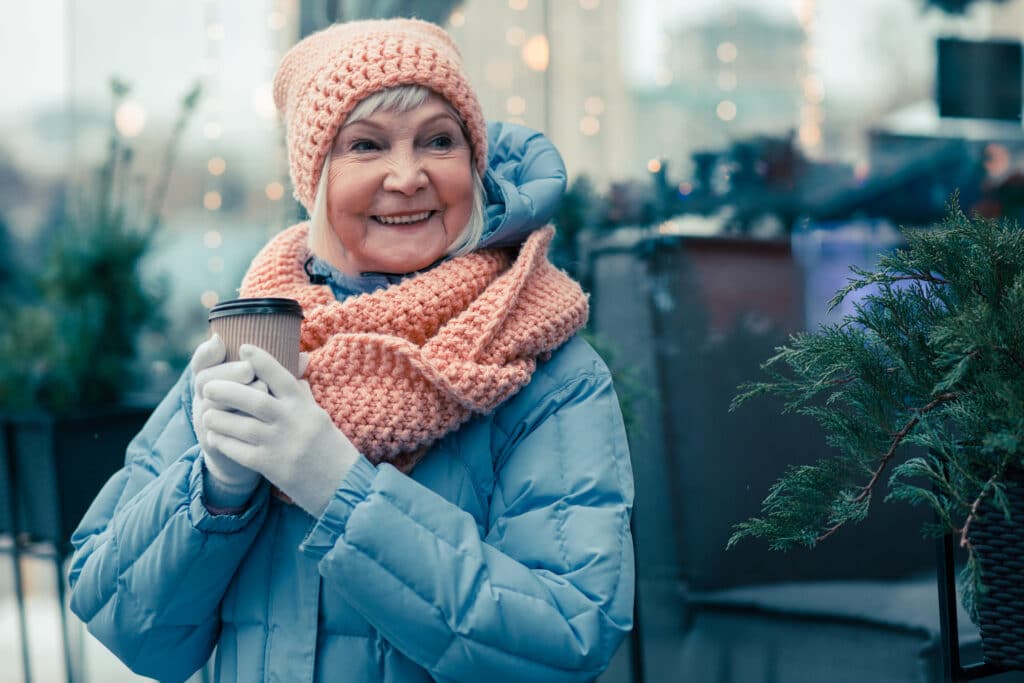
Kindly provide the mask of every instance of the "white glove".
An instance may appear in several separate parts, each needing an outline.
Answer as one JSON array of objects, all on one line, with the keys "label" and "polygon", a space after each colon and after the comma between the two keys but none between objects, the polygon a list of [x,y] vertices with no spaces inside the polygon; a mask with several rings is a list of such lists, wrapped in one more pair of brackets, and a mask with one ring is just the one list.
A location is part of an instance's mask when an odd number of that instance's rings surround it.
[{"label": "white glove", "polygon": [[[204,462],[204,502],[217,508],[237,508],[243,506],[259,483],[259,474],[227,457],[217,449],[211,446],[203,419],[205,412],[218,406],[204,396],[205,385],[214,379],[248,384],[254,382],[255,374],[249,361],[225,362],[226,348],[218,335],[214,335],[196,348],[190,363],[193,374],[193,391],[192,414],[193,426],[200,445]],[[252,387],[259,390],[261,383]]]},{"label": "white glove", "polygon": [[241,345],[240,356],[251,364],[257,379],[265,381],[270,393],[234,381],[212,380],[204,386],[205,396],[221,407],[206,410],[203,419],[207,431],[206,438],[212,446],[237,463],[260,473],[311,515],[320,517],[350,468],[360,455],[349,439],[333,424],[330,417],[316,402],[306,381],[297,379],[266,351],[250,345]]}]

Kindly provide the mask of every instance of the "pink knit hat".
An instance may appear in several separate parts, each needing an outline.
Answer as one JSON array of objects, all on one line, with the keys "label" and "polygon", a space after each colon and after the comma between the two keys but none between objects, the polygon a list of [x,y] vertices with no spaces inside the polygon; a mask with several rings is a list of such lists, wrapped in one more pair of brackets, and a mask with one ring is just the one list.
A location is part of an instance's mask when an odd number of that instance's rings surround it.
[{"label": "pink knit hat", "polygon": [[481,177],[486,167],[487,149],[486,125],[477,97],[462,69],[461,55],[449,35],[437,25],[416,19],[389,19],[357,21],[337,24],[304,38],[283,57],[274,80],[274,99],[287,127],[290,172],[296,198],[311,212],[324,160],[346,118],[359,102],[375,92],[394,86],[414,84],[423,86],[443,96],[461,116],[468,132],[476,166]]}]

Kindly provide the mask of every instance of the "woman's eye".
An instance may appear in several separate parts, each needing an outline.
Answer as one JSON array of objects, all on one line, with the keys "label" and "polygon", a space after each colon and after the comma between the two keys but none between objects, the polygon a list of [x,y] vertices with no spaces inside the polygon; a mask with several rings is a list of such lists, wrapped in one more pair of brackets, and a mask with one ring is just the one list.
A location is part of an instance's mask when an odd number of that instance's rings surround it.
[{"label": "woman's eye", "polygon": [[449,150],[453,145],[452,137],[446,134],[442,134],[435,137],[430,140],[430,144],[431,148]]},{"label": "woman's eye", "polygon": [[379,146],[374,142],[370,140],[354,140],[350,146],[350,150],[358,152],[373,151],[379,149]]}]

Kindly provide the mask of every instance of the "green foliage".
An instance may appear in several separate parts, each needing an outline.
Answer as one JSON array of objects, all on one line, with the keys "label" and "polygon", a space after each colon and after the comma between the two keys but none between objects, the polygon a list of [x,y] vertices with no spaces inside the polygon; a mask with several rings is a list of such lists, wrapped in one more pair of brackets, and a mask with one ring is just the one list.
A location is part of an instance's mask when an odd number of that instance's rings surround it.
[{"label": "green foliage", "polygon": [[[981,0],[924,0],[923,3],[926,8],[932,7],[949,14],[959,15],[966,14],[971,7]],[[1000,4],[1006,2],[1006,0],[986,0],[980,4],[990,2],[994,4]]]},{"label": "green foliage", "polygon": [[592,227],[593,220],[591,215],[599,199],[587,175],[581,175],[576,178],[568,188],[558,206],[552,219],[557,229],[551,249],[551,258],[554,263],[575,277],[579,270],[579,249],[578,241],[582,233]]},{"label": "green foliage", "polygon": [[[988,500],[1007,515],[1006,492],[1024,463],[1024,234],[1016,223],[965,216],[954,197],[943,221],[927,229],[904,231],[906,247],[882,258],[874,271],[851,268],[854,276],[829,304],[834,307],[854,291],[873,288],[840,324],[793,336],[762,366],[770,379],[742,385],[732,408],[765,393],[784,397],[787,410],[813,417],[824,427],[834,455],[811,466],[790,468],[770,490],[759,517],[737,524],[729,546],[747,537],[766,538],[773,550],[816,545],[846,524],[864,519],[888,468],[888,500],[930,505],[940,521],[923,529],[926,534],[955,533],[970,552],[963,580],[965,604],[972,607],[980,586],[979,565],[968,536],[981,500]],[[909,447],[925,454],[906,458]]]},{"label": "green foliage", "polygon": [[[198,86],[184,98],[178,119],[170,135],[153,191],[145,197],[145,183],[133,173],[133,149],[111,128],[106,159],[68,207],[50,242],[42,271],[23,274],[35,290],[26,300],[12,303],[7,313],[9,324],[0,329],[0,407],[13,410],[42,409],[59,412],[116,402],[131,385],[130,377],[139,334],[146,330],[158,330],[162,324],[162,290],[144,284],[140,264],[160,226],[160,213],[179,139],[199,98]],[[127,85],[115,79],[110,83],[115,105],[130,91]]]},{"label": "green foliage", "polygon": [[622,363],[615,345],[606,338],[587,327],[581,331],[581,335],[594,349],[609,367],[627,433],[635,436],[643,433],[644,425],[637,403],[649,395],[650,391],[642,382],[633,368]]}]

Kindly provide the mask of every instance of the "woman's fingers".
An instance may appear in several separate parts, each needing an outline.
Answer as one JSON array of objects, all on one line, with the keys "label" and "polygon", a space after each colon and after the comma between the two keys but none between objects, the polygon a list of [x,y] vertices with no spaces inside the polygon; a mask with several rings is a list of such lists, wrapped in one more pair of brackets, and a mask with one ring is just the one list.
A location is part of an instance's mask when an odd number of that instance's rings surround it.
[{"label": "woman's fingers", "polygon": [[225,362],[203,370],[196,375],[195,380],[196,392],[202,396],[208,383],[215,380],[224,380],[244,385],[251,383],[255,378],[255,373],[252,364],[246,360]]},{"label": "woman's fingers", "polygon": [[258,471],[252,466],[257,460],[257,447],[226,434],[211,430],[206,434],[209,446],[242,466]]},{"label": "woman's fingers", "polygon": [[204,391],[204,400],[209,400],[225,412],[240,412],[248,415],[262,422],[272,422],[275,417],[275,399],[268,393],[265,385],[259,380],[248,385],[228,380],[215,379],[206,384]]},{"label": "woman's fingers", "polygon": [[224,361],[226,356],[226,349],[219,335],[215,334],[202,343],[198,345],[189,363],[194,375],[205,369],[216,365]]},{"label": "woman's fingers", "polygon": [[294,392],[297,387],[297,382],[294,376],[271,355],[259,347],[247,344],[242,344],[239,350],[239,356],[250,362],[255,372],[255,376],[266,383],[271,393],[275,396],[282,396]]},{"label": "woman's fingers", "polygon": [[[213,433],[252,445],[259,445],[265,441],[267,426],[262,422],[248,414],[219,410],[205,410],[202,417],[204,427],[207,431],[207,435]],[[221,448],[221,444],[218,440],[217,448]]]}]

